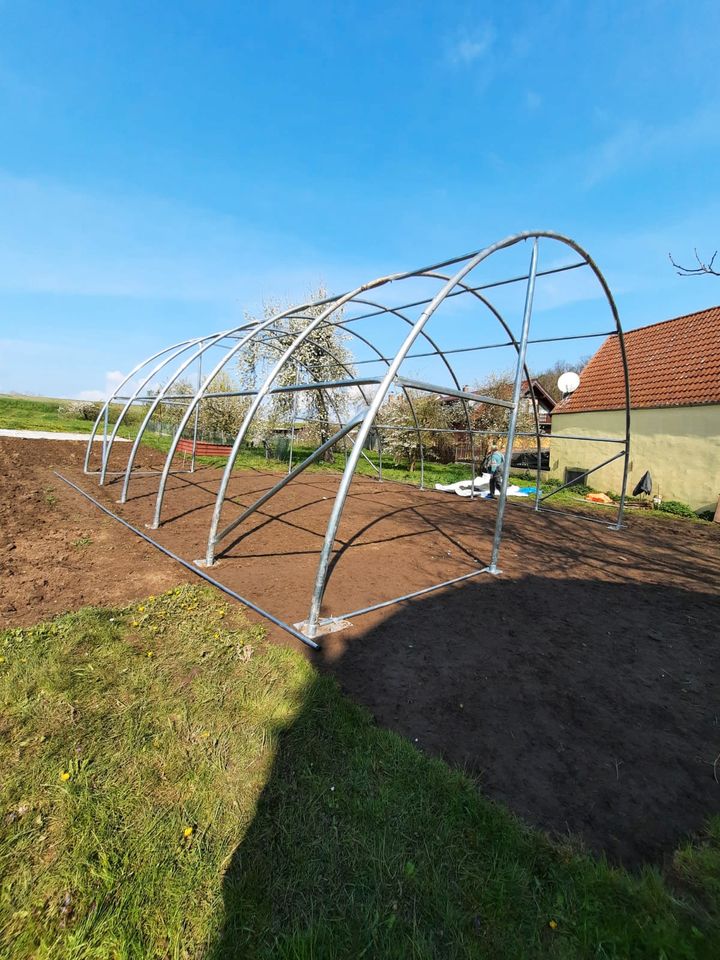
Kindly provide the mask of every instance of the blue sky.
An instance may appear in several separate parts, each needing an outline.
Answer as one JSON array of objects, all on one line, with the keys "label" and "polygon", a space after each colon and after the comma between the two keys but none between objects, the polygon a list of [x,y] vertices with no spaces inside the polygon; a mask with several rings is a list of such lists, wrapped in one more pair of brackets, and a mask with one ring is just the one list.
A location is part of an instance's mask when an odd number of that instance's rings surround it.
[{"label": "blue sky", "polygon": [[[106,382],[167,342],[229,326],[268,297],[300,299],[318,282],[340,291],[370,278],[472,250],[522,229],[554,229],[574,237],[596,258],[614,289],[628,329],[720,302],[720,280],[677,278],[666,254],[690,261],[695,246],[708,255],[720,244],[720,90],[720,6],[711,2],[467,3],[372,3],[108,2],[0,2],[0,390],[63,396],[105,390]],[[595,308],[583,284],[570,285],[557,315],[547,310],[546,329],[564,331],[588,320]],[[463,381],[483,372],[472,358],[460,362]],[[573,361],[579,348],[557,348],[555,354]],[[463,335],[455,330],[445,342],[458,346]],[[538,365],[555,357],[548,350],[535,358]]]}]

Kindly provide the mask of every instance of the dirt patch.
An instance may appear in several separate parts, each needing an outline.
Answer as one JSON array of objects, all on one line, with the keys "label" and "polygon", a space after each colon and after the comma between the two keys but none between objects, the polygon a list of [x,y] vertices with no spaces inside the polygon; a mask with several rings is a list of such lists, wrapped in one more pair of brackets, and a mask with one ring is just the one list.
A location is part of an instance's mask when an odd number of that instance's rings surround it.
[{"label": "dirt patch", "polygon": [[[720,788],[712,765],[720,751],[720,656],[717,589],[720,582],[720,530],[710,525],[633,520],[620,532],[574,519],[508,507],[499,579],[485,575],[460,586],[356,619],[352,630],[328,636],[314,662],[338,677],[344,689],[385,724],[476,776],[484,792],[551,833],[580,835],[590,847],[628,864],[660,859],[720,808]],[[101,489],[81,471],[83,444],[0,441],[2,553],[1,623],[28,623],[86,603],[112,604],[158,592],[192,576],[101,513],[51,474],[55,466],[141,529],[150,519],[158,479],[136,478],[127,505],[117,506],[118,484]],[[488,560],[495,505],[361,478],[354,484],[339,532],[338,551],[323,612],[337,615],[468,572]],[[305,618],[327,518],[339,480],[332,474],[301,477],[249,519],[212,572],[218,579],[290,622]],[[219,472],[204,469],[171,479],[158,540],[190,560],[203,555]],[[272,485],[275,476],[249,471],[233,477],[224,518],[228,520]],[[157,454],[144,453],[142,467],[158,466]],[[270,634],[280,642],[295,642],[274,628]]]},{"label": "dirt patch", "polygon": [[85,605],[114,605],[158,593],[190,578],[173,562],[164,558],[153,548],[128,535],[119,535],[118,525],[72,491],[52,474],[54,469],[82,468],[86,443],[0,439],[0,627],[27,625]]}]

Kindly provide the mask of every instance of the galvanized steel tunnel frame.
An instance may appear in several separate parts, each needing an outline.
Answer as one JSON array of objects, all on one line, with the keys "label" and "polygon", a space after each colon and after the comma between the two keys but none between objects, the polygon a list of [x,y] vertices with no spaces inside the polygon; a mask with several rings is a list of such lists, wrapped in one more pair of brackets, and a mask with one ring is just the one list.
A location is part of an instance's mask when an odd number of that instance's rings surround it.
[{"label": "galvanized steel tunnel frame", "polygon": [[[510,236],[479,251],[416,270],[381,277],[340,296],[291,307],[262,320],[250,320],[219,333],[182,341],[154,354],[133,369],[104,404],[94,424],[86,452],[84,471],[98,476],[101,486],[112,473],[108,469],[113,445],[130,408],[137,403],[148,404],[125,466],[120,503],[126,502],[131,476],[143,474],[134,470],[135,457],[149,424],[162,402],[188,404],[174,433],[162,470],[152,520],[148,526],[154,529],[161,524],[162,506],[178,443],[194,418],[191,472],[195,467],[199,405],[207,398],[247,396],[251,403],[234,439],[216,496],[204,559],[195,563],[211,567],[223,551],[219,546],[237,526],[331,447],[354,434],[323,540],[307,619],[300,626],[302,633],[269,614],[264,614],[296,637],[313,639],[334,624],[484,573],[497,574],[509,475],[510,457],[516,436],[535,436],[537,459],[537,477],[534,510],[568,484],[541,495],[541,436],[536,398],[530,389],[535,431],[531,433],[516,431],[523,379],[532,384],[526,361],[528,344],[617,335],[624,380],[625,404],[625,437],[573,437],[557,434],[551,439],[576,439],[621,445],[620,452],[586,471],[583,478],[622,457],[623,461],[622,486],[615,521],[606,525],[619,529],[622,523],[629,467],[630,431],[630,398],[628,368],[624,339],[617,308],[606,280],[588,253],[571,238],[549,231],[531,231]],[[344,614],[322,617],[321,612],[335,539],[352,479],[372,429],[381,435],[384,430],[413,430],[419,439],[422,490],[425,458],[421,434],[430,432],[467,433],[471,443],[472,478],[475,474],[474,437],[483,434],[506,437],[506,463],[497,508],[491,555],[488,565],[451,580]],[[220,523],[234,464],[260,406],[271,395],[326,389],[333,404],[332,389],[353,386],[359,390],[366,407],[344,424],[337,406],[338,431],[275,485],[222,529]],[[536,278],[588,266],[598,281],[612,313],[614,330],[530,340],[530,331]],[[446,299],[461,295],[473,296],[500,324],[509,340],[500,343],[443,350],[424,328]],[[512,399],[507,401],[463,391],[449,357],[454,353],[512,346],[516,354]],[[280,355],[259,387],[253,390],[212,392],[213,381],[229,362],[260,338]],[[355,374],[311,335],[324,324],[332,324],[373,351],[373,357],[352,364],[384,363],[384,376],[364,377]],[[525,241],[532,243],[528,274],[478,286],[467,285],[463,279],[491,255]],[[412,390],[453,396],[461,401],[467,428],[428,429],[421,426],[414,406]],[[351,328],[353,323],[377,316],[392,316],[411,327],[394,356],[387,358],[372,340]],[[366,295],[393,282],[414,278],[438,280],[442,285],[434,297],[390,307]],[[300,382],[299,371],[305,365],[296,354],[305,342],[325,351],[349,373],[346,380],[327,382]],[[525,304],[519,338],[483,291],[515,282],[526,282]],[[437,356],[447,369],[454,388],[409,379],[398,374],[405,359]],[[506,431],[474,430],[469,406],[475,401],[507,407],[510,419]],[[375,423],[379,412],[393,386],[400,389],[407,399],[413,422],[412,427]],[[538,249],[540,240],[556,241],[576,252],[579,262],[538,271]],[[199,368],[195,394],[172,394],[172,387],[195,362]],[[289,334],[277,324],[286,319],[307,320],[307,325],[287,344]],[[222,357],[203,377],[201,360],[214,347],[224,348]],[[276,386],[277,379],[287,364],[293,364],[298,374],[294,385]],[[103,425],[100,470],[91,470],[93,442]],[[156,394],[149,394],[149,388],[177,360],[180,364]],[[344,318],[342,310],[349,305],[372,307],[372,312]],[[107,420],[111,403],[124,403],[111,431]],[[428,353],[410,353],[419,337],[431,347]],[[417,320],[409,318],[407,309],[425,307]],[[122,393],[139,375],[139,381],[133,393]],[[378,388],[371,399],[363,388],[372,385]],[[580,516],[580,520],[606,521]]]}]

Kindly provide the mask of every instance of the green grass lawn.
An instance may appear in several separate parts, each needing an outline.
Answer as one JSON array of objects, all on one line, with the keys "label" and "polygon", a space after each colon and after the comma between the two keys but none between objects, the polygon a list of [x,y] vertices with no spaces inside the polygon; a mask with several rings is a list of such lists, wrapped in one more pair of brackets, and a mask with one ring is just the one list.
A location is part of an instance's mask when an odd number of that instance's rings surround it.
[{"label": "green grass lawn", "polygon": [[88,608],[44,624],[0,634],[0,764],[0,955],[5,960],[93,960],[101,958],[264,958],[268,960],[512,958],[715,958],[720,937],[720,825],[701,844],[680,850],[664,875],[651,868],[636,877],[548,840],[481,796],[472,782],[377,725],[297,653],[264,643],[263,633],[207,588],[184,587],[119,611]]}]

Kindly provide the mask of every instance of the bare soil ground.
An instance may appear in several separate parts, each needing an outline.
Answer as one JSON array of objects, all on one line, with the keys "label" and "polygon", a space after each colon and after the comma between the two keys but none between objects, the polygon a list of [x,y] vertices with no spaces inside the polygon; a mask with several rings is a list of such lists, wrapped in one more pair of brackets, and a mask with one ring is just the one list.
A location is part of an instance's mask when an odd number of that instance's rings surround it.
[{"label": "bare soil ground", "polygon": [[[319,668],[334,673],[348,694],[371,709],[378,721],[473,774],[486,794],[504,803],[535,826],[582,838],[589,847],[625,864],[658,861],[720,809],[720,602],[720,529],[711,525],[633,519],[619,532],[569,516],[537,515],[521,507],[508,507],[501,561],[503,577],[487,576],[356,619],[352,629],[324,637],[322,653],[312,655]],[[150,520],[157,478],[136,478],[127,505],[117,506],[118,484],[100,488],[82,473],[83,444],[0,439],[0,627],[27,624],[85,604],[112,604],[139,598],[191,579],[191,575],[100,512],[52,474],[57,468],[139,528]],[[488,561],[496,505],[359,478],[353,486],[341,527],[338,553],[326,596],[325,613],[339,614],[465,573]],[[327,518],[339,480],[332,474],[302,476],[241,526],[212,575],[291,623],[305,617]],[[161,528],[152,535],[188,560],[203,556],[219,471],[204,469],[171,479]],[[223,518],[229,520],[275,482],[277,476],[247,471],[234,476]],[[141,466],[159,465],[158,455],[148,451]],[[281,642],[295,642],[273,627],[271,636]]]}]

